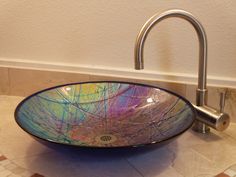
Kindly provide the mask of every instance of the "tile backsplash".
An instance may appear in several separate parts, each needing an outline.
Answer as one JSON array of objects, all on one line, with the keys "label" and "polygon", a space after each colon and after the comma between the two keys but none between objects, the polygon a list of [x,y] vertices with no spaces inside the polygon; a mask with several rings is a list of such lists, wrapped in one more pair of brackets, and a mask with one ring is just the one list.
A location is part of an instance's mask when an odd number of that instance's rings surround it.
[{"label": "tile backsplash", "polygon": [[[167,89],[187,98],[191,102],[195,103],[195,94],[197,86],[188,84],[178,83],[165,82],[153,80],[143,80],[131,78],[125,78],[109,76],[102,76],[89,74],[71,73],[61,72],[55,71],[33,70],[28,69],[12,68],[0,67],[0,95],[28,96],[33,93],[43,89],[58,85],[69,83],[77,82],[94,81],[104,81],[108,80],[117,81],[123,81],[141,83],[152,85]],[[208,86],[208,104],[213,107],[219,108],[220,96],[220,92],[226,92],[225,112],[229,113],[232,121],[236,123],[236,89],[230,88],[221,88]]]},{"label": "tile backsplash", "polygon": [[0,94],[7,94],[5,95],[9,94],[9,72],[8,74],[9,69],[7,68],[0,68]]}]

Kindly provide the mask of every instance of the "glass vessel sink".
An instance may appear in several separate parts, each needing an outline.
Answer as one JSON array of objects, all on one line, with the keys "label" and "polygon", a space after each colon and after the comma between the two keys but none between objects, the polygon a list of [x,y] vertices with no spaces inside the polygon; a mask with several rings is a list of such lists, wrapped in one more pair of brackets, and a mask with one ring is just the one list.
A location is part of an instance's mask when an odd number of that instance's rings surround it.
[{"label": "glass vessel sink", "polygon": [[176,94],[158,87],[134,83],[116,82],[104,81],[106,82],[97,82],[77,83],[64,85],[51,88],[38,92],[28,97],[21,102],[16,109],[15,114],[16,121],[23,130],[37,138],[51,142],[82,147],[100,147],[102,148],[138,146],[163,142],[179,135],[190,128],[195,118],[195,111],[191,104],[184,98]]}]

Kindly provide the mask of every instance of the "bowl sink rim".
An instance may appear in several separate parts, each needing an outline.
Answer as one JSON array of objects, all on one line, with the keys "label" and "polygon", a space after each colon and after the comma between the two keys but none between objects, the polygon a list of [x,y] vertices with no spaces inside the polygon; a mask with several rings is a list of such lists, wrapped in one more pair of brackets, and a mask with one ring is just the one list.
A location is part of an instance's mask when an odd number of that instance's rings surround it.
[{"label": "bowl sink rim", "polygon": [[[62,84],[46,88],[33,93],[26,97],[17,105],[15,110],[14,113],[15,120],[19,127],[34,138],[44,143],[44,142],[48,142],[56,144],[69,146],[72,147],[84,148],[101,149],[111,149],[124,148],[128,148],[148,146],[156,144],[163,144],[167,143],[171,140],[174,139],[182,134],[192,127],[193,124],[196,119],[196,111],[190,101],[189,101],[184,97],[174,92],[164,88],[157,86],[149,84],[139,83],[136,82],[122,81],[102,80],[98,80],[100,81],[91,81],[79,82],[75,82],[64,84]],[[189,107],[191,110],[193,115],[192,116],[192,121],[190,125],[183,130],[179,132],[173,136],[170,137],[159,141],[147,143],[143,143],[135,145],[114,146],[108,147],[110,146],[104,147],[106,146],[89,146],[72,144],[59,142],[49,139],[43,138],[39,136],[35,135],[21,125],[21,123],[17,120],[21,118],[18,115],[19,111],[24,104],[26,102],[33,97],[39,94],[44,92],[62,87],[75,85],[88,84],[95,84],[98,83],[111,83],[124,84],[128,84],[147,87],[161,90],[177,97],[184,101]]]}]

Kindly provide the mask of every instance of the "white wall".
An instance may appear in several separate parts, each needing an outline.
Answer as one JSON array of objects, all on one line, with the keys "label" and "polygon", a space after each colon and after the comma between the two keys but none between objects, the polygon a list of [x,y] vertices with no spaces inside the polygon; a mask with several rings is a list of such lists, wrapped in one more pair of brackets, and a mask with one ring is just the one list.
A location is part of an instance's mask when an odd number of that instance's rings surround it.
[{"label": "white wall", "polygon": [[0,65],[5,66],[24,67],[69,70],[76,72],[88,72],[104,74],[114,74],[135,77],[156,78],[177,81],[192,81],[197,72],[198,58],[198,45],[197,36],[192,26],[182,19],[174,18],[163,21],[152,30],[146,42],[145,53],[145,70],[140,74],[133,69],[133,51],[135,39],[138,32],[147,19],[156,13],[159,13],[167,9],[176,8],[184,9],[192,13],[202,22],[208,36],[208,75],[212,84],[219,82],[219,85],[227,85],[236,86],[236,15],[236,0],[171,0],[169,1],[161,0],[53,0],[0,0]]}]

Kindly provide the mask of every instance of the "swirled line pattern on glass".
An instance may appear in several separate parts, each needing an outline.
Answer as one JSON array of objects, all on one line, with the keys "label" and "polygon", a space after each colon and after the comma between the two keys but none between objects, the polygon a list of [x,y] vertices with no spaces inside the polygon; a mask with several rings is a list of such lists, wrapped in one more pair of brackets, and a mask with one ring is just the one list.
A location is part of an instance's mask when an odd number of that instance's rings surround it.
[{"label": "swirled line pattern on glass", "polygon": [[112,147],[135,146],[146,144],[159,142],[168,139],[181,133],[191,126],[195,116],[189,103],[183,99],[175,95],[158,88],[136,84],[126,83],[104,82],[96,83],[86,83],[67,85],[51,89],[37,93],[23,101],[17,109],[16,116],[16,121],[24,130],[33,135],[42,139],[54,142],[78,146],[95,147]]}]

